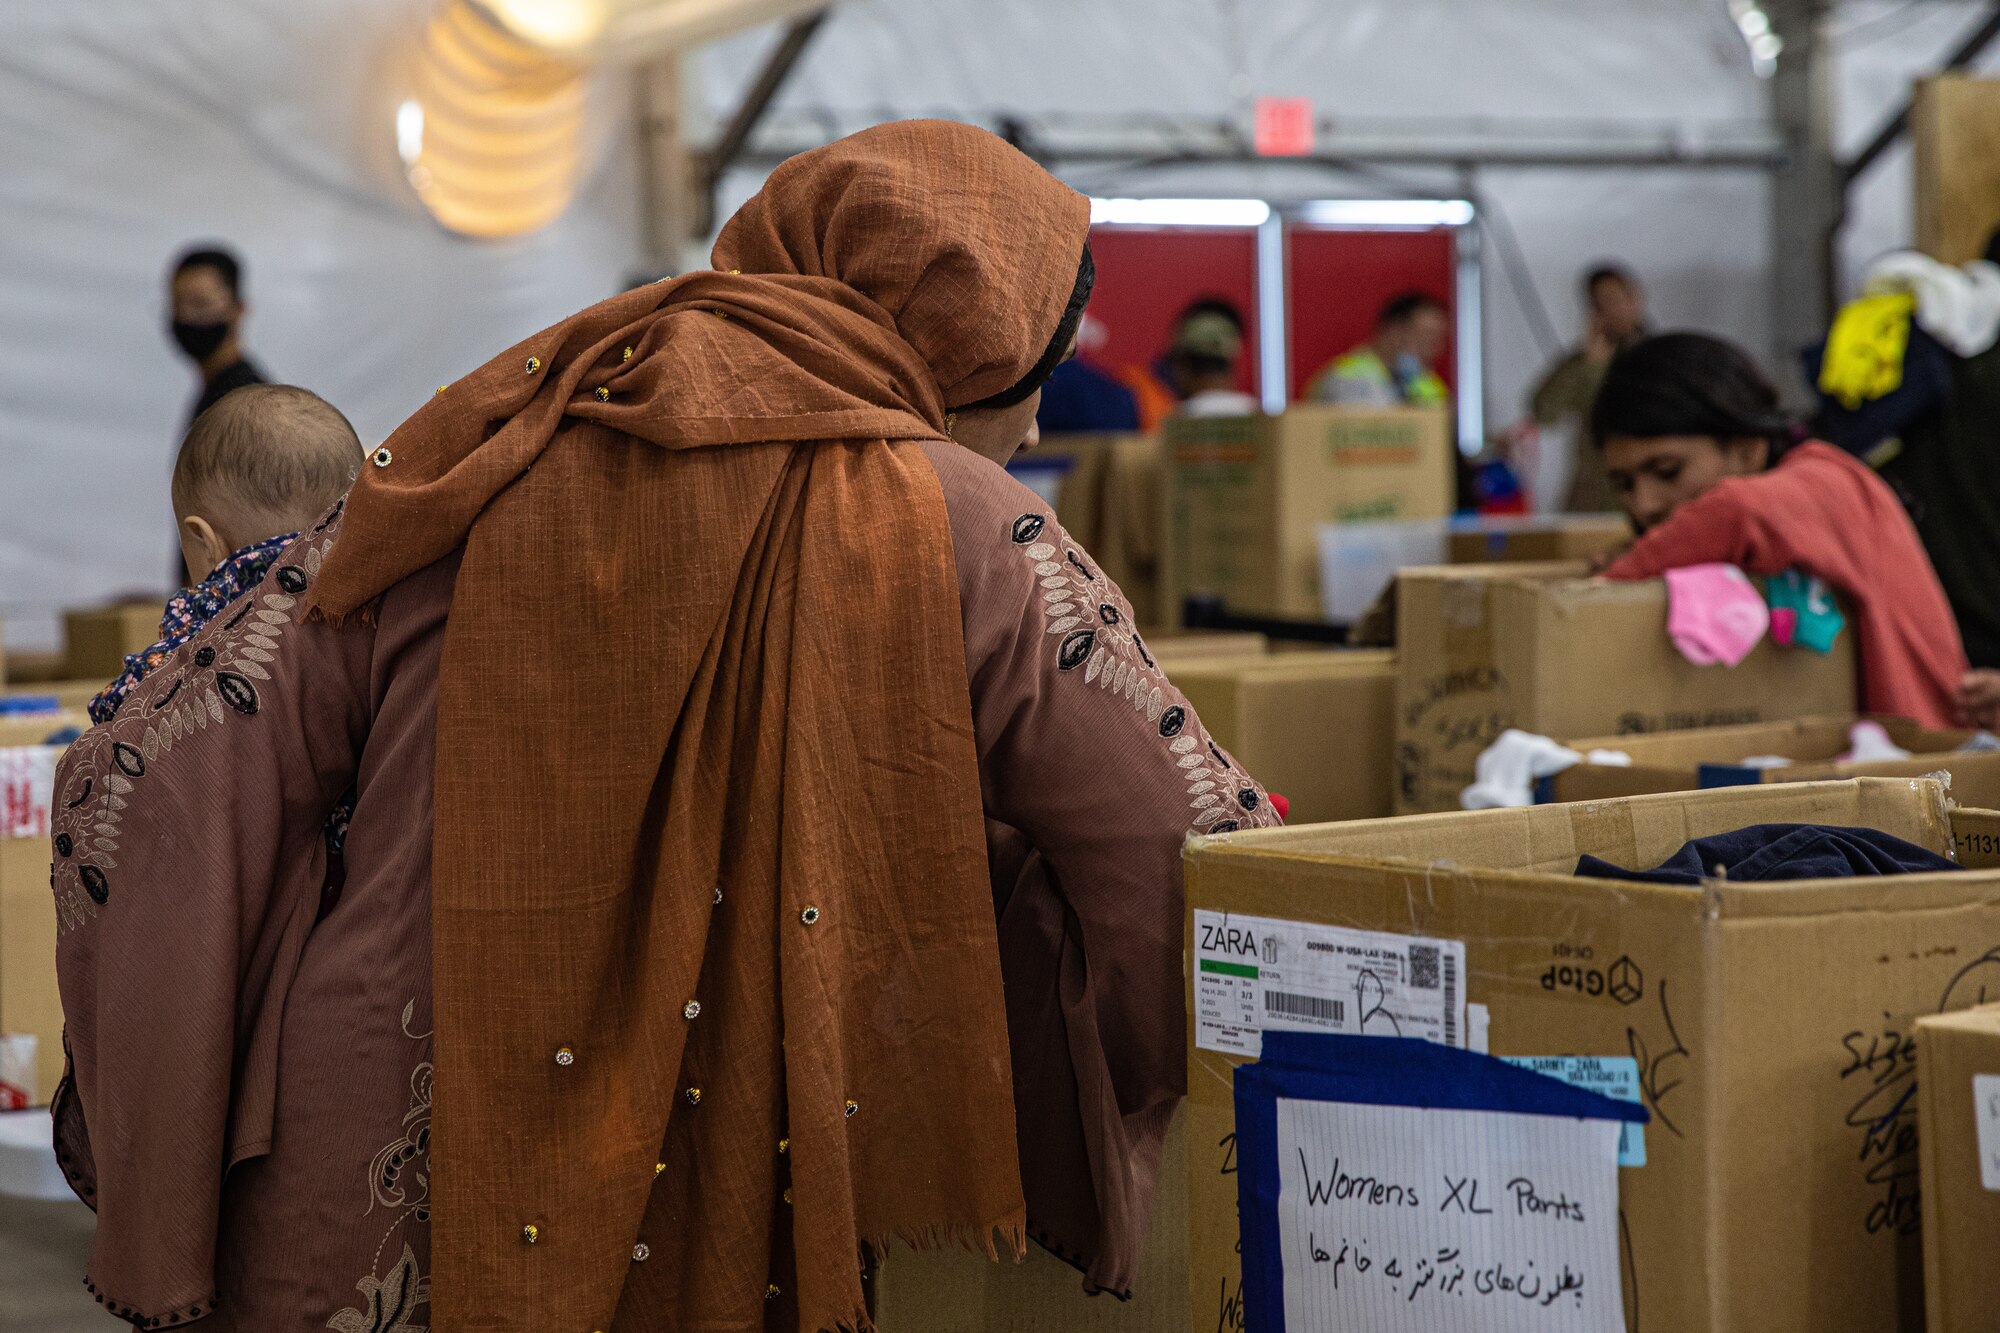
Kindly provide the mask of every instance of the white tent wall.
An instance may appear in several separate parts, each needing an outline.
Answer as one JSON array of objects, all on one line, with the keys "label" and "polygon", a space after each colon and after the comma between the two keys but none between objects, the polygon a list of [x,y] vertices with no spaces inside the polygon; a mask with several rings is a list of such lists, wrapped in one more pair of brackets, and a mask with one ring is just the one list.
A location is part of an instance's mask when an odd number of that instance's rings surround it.
[{"label": "white tent wall", "polygon": [[[453,238],[428,220],[396,173],[392,132],[398,64],[430,7],[429,0],[234,0],[225,7],[100,0],[92,4],[0,4],[0,432],[0,615],[15,646],[52,644],[56,607],[163,584],[171,541],[164,481],[193,384],[163,335],[162,266],[186,242],[217,237],[247,258],[250,348],[273,375],[321,390],[376,441],[438,386],[524,334],[617,289],[640,261],[637,167],[624,82],[612,75],[597,89],[595,167],[566,216],[540,234],[500,244]],[[796,146],[895,115],[951,115],[989,124],[1011,112],[1085,138],[1153,117],[1239,119],[1253,94],[1307,95],[1345,130],[1503,141],[1509,133],[1702,147],[1767,134],[1765,92],[1719,0],[844,0],[782,92],[758,141]],[[1469,184],[1518,241],[1521,264],[1509,263],[1489,229],[1484,299],[1488,424],[1506,425],[1553,346],[1578,332],[1577,271],[1599,257],[1623,258],[1649,282],[1658,324],[1712,328],[1768,354],[1768,184],[1754,168],[1489,168]],[[1856,146],[1978,15],[1978,6],[1946,0],[1872,0],[1836,14],[1839,142]],[[1092,193],[1252,195],[1276,199],[1468,191],[1456,171],[1383,168],[1347,175],[1256,162],[1169,170],[1074,164],[1063,174]],[[1842,250],[1846,270],[1909,239],[1908,148],[1892,151],[1859,191]],[[689,80],[712,121],[727,115],[778,34],[769,27],[704,49]],[[746,165],[723,182],[723,213],[758,185],[763,169]]]},{"label": "white tent wall", "polygon": [[397,176],[394,131],[397,62],[384,56],[410,50],[429,6],[424,0],[233,0],[227,5],[170,5],[151,0],[95,0],[90,4],[0,3],[0,349],[0,612],[11,647],[53,647],[58,607],[168,584],[173,529],[166,488],[175,445],[197,385],[166,337],[163,275],[170,258],[187,242],[220,238],[245,257],[248,349],[272,377],[313,387],[346,412],[371,447],[441,385],[523,336],[619,289],[638,261],[639,208],[622,80],[607,81],[592,174],[569,213],[538,235],[507,242],[476,242],[444,233]]}]

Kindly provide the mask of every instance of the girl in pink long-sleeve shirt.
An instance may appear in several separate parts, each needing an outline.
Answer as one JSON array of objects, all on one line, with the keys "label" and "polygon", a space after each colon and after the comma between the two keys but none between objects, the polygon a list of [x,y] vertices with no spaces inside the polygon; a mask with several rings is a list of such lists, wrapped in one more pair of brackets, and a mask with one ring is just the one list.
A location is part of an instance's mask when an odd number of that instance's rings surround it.
[{"label": "girl in pink long-sleeve shirt", "polygon": [[1775,390],[1744,353],[1717,338],[1681,333],[1646,339],[1613,362],[1592,412],[1592,434],[1604,454],[1613,490],[1641,534],[1635,545],[1603,572],[1612,579],[1639,579],[1692,565],[1723,561],[1764,576],[1794,568],[1819,578],[1848,597],[1858,638],[1863,708],[1942,728],[1959,723],[1968,664],[1950,606],[1913,525],[1895,494],[1860,460],[1819,440],[1795,444]]}]

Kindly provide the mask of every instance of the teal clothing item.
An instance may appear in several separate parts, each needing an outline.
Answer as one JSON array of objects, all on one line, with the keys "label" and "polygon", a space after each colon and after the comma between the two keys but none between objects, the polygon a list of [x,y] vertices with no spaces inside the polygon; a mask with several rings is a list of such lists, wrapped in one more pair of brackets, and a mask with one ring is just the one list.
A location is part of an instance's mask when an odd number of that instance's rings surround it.
[{"label": "teal clothing item", "polygon": [[1844,615],[1839,609],[1830,590],[1821,580],[1793,568],[1771,577],[1765,593],[1771,609],[1771,628],[1774,639],[1782,645],[1799,644],[1822,654],[1830,653],[1845,625]]}]

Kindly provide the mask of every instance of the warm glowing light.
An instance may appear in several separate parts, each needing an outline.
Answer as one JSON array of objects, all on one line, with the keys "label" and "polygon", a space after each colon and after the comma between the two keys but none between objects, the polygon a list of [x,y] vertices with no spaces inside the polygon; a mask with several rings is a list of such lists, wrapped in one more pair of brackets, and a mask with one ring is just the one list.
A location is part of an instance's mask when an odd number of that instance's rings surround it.
[{"label": "warm glowing light", "polygon": [[475,237],[504,237],[537,230],[561,214],[573,196],[580,172],[582,122],[586,100],[585,66],[548,48],[557,38],[589,40],[596,32],[557,24],[557,10],[570,15],[602,10],[598,0],[445,0],[425,29],[414,96],[399,106],[395,118],[396,145],[410,185],[433,216],[448,229]]},{"label": "warm glowing light", "polygon": [[502,29],[525,41],[557,52],[575,52],[595,41],[602,33],[608,21],[608,9],[603,0],[478,0],[479,4]]}]

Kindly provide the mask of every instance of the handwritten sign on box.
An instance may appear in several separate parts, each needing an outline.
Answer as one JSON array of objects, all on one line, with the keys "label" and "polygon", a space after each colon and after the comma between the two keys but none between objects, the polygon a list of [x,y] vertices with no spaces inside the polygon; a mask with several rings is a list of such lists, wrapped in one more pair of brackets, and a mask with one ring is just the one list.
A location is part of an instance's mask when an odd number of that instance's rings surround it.
[{"label": "handwritten sign on box", "polygon": [[1259,1061],[1234,1069],[1244,1322],[1247,1333],[1298,1333],[1353,1329],[1376,1333],[1510,1333],[1521,1330],[1621,1333],[1626,1325],[1618,1242],[1618,1141],[1621,1126],[1647,1120],[1645,1108],[1483,1054],[1421,1040],[1265,1031]]},{"label": "handwritten sign on box", "polygon": [[1617,1122],[1498,1112],[1349,1104],[1280,1098],[1277,1104],[1278,1154],[1282,1177],[1279,1212],[1286,1330],[1368,1329],[1370,1333],[1581,1330],[1604,1333],[1624,1327],[1617,1245]]}]

